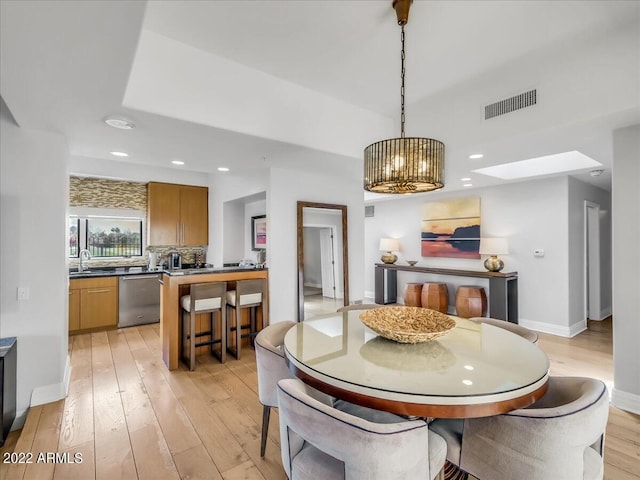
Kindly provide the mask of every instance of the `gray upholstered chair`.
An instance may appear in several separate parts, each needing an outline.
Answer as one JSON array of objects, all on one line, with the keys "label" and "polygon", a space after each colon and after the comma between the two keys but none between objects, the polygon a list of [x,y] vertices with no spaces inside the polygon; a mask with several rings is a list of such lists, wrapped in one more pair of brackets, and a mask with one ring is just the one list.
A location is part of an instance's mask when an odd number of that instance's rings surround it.
[{"label": "gray upholstered chair", "polygon": [[507,330],[520,336],[528,340],[533,343],[538,343],[538,334],[535,332],[520,325],[503,320],[486,317],[472,317],[469,319],[478,323],[482,323],[491,325]]},{"label": "gray upholstered chair", "polygon": [[382,305],[374,304],[354,304],[352,305],[344,306],[337,309],[337,312],[342,312],[354,310],[366,310],[374,308],[382,307]]},{"label": "gray upholstered chair", "polygon": [[609,398],[605,384],[601,380],[579,377],[550,377],[548,390],[544,397],[529,407],[492,417],[458,420],[435,420],[429,427],[447,441],[447,460],[481,480],[511,480],[515,479],[540,480],[591,480],[603,478],[603,458],[604,436],[609,410]]},{"label": "gray upholstered chair", "polygon": [[443,439],[429,430],[427,423],[422,420],[406,420],[396,423],[375,423],[333,408],[331,398],[318,392],[296,379],[288,379],[278,382],[278,395],[282,460],[285,471],[290,480],[319,479],[328,480],[337,479],[356,480],[365,479],[369,480],[434,479],[441,471],[444,465],[446,453],[446,445]]},{"label": "gray upholstered chair", "polygon": [[255,347],[257,367],[259,400],[263,406],[262,433],[261,438],[261,457],[264,457],[265,453],[271,407],[277,407],[277,382],[282,379],[293,378],[286,364],[282,347],[286,332],[296,324],[292,320],[271,324],[260,331],[255,338]]}]

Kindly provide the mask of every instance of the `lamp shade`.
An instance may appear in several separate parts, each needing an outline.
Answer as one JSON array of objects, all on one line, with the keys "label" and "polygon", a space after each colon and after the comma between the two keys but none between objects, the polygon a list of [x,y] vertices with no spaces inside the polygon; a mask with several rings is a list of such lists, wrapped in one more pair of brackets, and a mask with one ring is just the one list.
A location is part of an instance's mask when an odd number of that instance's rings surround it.
[{"label": "lamp shade", "polygon": [[508,242],[506,238],[481,238],[480,242],[479,253],[487,255],[503,255],[509,253]]},{"label": "lamp shade", "polygon": [[381,251],[388,251],[386,252],[395,251],[399,251],[400,247],[399,242],[397,239],[388,238],[384,238],[380,240],[380,244],[379,249]]}]

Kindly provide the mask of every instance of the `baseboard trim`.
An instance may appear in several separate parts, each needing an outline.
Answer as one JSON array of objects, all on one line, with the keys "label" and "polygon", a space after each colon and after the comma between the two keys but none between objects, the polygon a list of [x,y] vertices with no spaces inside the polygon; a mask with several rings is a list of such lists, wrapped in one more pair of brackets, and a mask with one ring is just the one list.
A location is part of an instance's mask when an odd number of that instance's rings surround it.
[{"label": "baseboard trim", "polygon": [[635,414],[640,415],[640,395],[637,395],[614,388],[611,397],[611,404],[615,407]]},{"label": "baseboard trim", "polygon": [[526,328],[539,332],[570,338],[575,336],[587,329],[587,325],[586,321],[577,322],[568,327],[549,324],[520,318],[518,323]]},{"label": "baseboard trim", "polygon": [[604,320],[612,315],[612,307],[610,306],[604,309],[602,309],[599,313],[598,318],[590,318],[590,320],[600,321]]},{"label": "baseboard trim", "polygon": [[70,358],[67,354],[65,366],[65,370],[62,382],[57,383],[34,388],[31,397],[30,406],[36,406],[57,401],[66,397],[68,390],[71,372]]}]

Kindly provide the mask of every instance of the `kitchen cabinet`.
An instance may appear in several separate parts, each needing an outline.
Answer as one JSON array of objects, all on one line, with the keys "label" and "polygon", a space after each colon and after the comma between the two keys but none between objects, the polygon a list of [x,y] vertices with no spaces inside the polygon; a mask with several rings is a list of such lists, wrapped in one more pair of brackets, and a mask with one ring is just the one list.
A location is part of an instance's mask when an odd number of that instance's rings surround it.
[{"label": "kitchen cabinet", "polygon": [[148,187],[148,205],[149,245],[203,246],[208,244],[208,188],[155,182],[149,182]]},{"label": "kitchen cabinet", "polygon": [[69,293],[69,333],[79,333],[117,327],[118,319],[118,289],[117,276],[70,280]]},{"label": "kitchen cabinet", "polygon": [[68,328],[70,332],[80,329],[80,289],[76,288],[69,288],[69,317]]}]

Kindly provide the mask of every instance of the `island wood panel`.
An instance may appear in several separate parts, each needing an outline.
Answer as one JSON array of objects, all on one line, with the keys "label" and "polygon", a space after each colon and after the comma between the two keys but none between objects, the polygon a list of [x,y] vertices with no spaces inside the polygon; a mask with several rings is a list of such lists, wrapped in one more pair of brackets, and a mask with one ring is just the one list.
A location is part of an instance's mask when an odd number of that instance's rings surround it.
[{"label": "island wood panel", "polygon": [[267,283],[265,288],[266,294],[263,299],[263,307],[264,313],[263,326],[269,325],[268,313],[269,309],[268,270],[251,270],[247,271],[216,272],[203,274],[183,275],[172,276],[163,273],[161,291],[161,318],[160,322],[162,347],[162,358],[169,371],[178,368],[179,361],[180,341],[181,309],[179,302],[181,286],[199,283],[216,282],[224,281],[228,282],[252,279],[264,279]]}]

